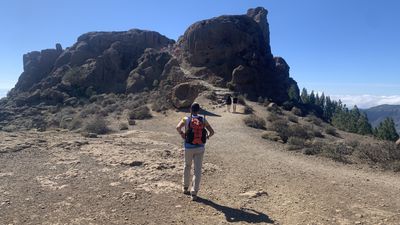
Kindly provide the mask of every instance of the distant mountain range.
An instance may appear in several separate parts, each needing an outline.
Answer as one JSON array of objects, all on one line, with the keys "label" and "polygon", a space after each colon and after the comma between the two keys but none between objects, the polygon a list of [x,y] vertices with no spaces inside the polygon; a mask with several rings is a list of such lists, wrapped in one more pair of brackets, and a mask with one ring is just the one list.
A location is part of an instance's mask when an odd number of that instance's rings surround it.
[{"label": "distant mountain range", "polygon": [[386,105],[381,105],[362,110],[363,111],[367,114],[369,120],[373,127],[375,127],[382,121],[387,117],[392,117],[396,125],[396,129],[399,134],[400,132],[400,105],[390,105],[384,104]]}]

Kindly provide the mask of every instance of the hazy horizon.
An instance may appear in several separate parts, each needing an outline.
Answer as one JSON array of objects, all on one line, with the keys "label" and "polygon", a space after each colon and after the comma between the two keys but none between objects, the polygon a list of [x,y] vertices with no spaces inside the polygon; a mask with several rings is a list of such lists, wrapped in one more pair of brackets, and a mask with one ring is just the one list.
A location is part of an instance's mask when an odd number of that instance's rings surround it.
[{"label": "hazy horizon", "polygon": [[[400,27],[400,17],[397,13],[400,3],[394,0],[382,2],[375,0],[366,2],[361,0],[325,2],[310,0],[300,2],[286,1],[258,0],[232,3],[227,0],[216,2],[209,0],[200,2],[192,1],[177,1],[165,2],[151,1],[141,2],[121,1],[116,4],[88,1],[82,2],[74,0],[68,2],[44,0],[39,2],[29,2],[17,0],[10,2],[1,2],[0,7],[7,10],[0,15],[0,23],[5,31],[0,38],[1,53],[0,72],[0,98],[5,96],[8,90],[13,88],[23,70],[22,55],[31,51],[54,48],[56,43],[61,43],[64,48],[71,46],[81,34],[91,31],[120,31],[135,28],[157,31],[171,39],[177,39],[189,25],[200,20],[228,14],[245,14],[248,8],[262,6],[269,11],[268,17],[272,52],[275,56],[282,56],[289,64],[291,77],[297,81],[300,89],[304,87],[319,93],[323,92],[334,99],[340,99],[350,108],[354,105],[363,108],[384,104],[400,104],[400,68],[396,67],[400,54],[400,47],[397,43],[400,38],[400,31],[395,27]],[[91,9],[89,14],[87,8]]]}]

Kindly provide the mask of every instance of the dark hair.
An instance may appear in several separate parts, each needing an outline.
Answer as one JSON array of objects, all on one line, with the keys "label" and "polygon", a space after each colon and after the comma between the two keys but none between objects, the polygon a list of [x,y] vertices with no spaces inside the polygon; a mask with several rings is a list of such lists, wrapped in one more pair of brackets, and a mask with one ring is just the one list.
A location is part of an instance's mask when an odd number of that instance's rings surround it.
[{"label": "dark hair", "polygon": [[200,105],[196,102],[194,102],[191,106],[191,111],[194,112],[199,112],[200,110]]}]

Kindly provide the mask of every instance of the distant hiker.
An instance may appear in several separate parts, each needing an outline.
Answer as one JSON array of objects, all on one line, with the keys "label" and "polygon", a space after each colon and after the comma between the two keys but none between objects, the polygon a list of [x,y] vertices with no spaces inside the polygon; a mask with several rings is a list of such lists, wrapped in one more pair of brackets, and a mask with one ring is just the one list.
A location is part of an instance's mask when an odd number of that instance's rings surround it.
[{"label": "distant hiker", "polygon": [[236,111],[236,107],[238,102],[238,98],[237,95],[234,95],[233,100],[233,110],[234,114]]},{"label": "distant hiker", "polygon": [[227,111],[230,112],[230,110],[232,102],[231,96],[229,93],[226,97],[226,100],[225,100],[227,107]]},{"label": "distant hiker", "polygon": [[[191,197],[194,202],[197,198],[197,194],[199,190],[201,178],[202,163],[203,157],[205,150],[205,144],[207,139],[214,135],[214,131],[204,116],[198,115],[200,109],[200,105],[195,102],[191,106],[190,111],[191,115],[183,118],[178,124],[176,128],[178,132],[184,140],[184,154],[185,158],[183,180],[183,193],[187,195],[191,194]],[[192,161],[194,161],[194,174],[192,180],[191,177],[191,169]],[[192,186],[191,191],[189,191],[190,179],[192,182]],[[185,132],[182,131],[182,128],[185,128]]]}]

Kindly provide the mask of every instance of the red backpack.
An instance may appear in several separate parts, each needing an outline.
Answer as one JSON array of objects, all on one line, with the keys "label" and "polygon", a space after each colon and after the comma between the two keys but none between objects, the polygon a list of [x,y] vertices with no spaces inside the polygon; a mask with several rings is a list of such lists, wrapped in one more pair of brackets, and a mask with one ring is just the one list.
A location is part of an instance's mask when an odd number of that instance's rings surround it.
[{"label": "red backpack", "polygon": [[206,142],[207,136],[207,132],[205,128],[205,116],[203,117],[197,116],[199,117],[193,117],[192,115],[187,119],[189,119],[188,130],[187,128],[186,135],[186,139],[185,137],[186,143],[187,143],[195,145],[205,144]]}]

